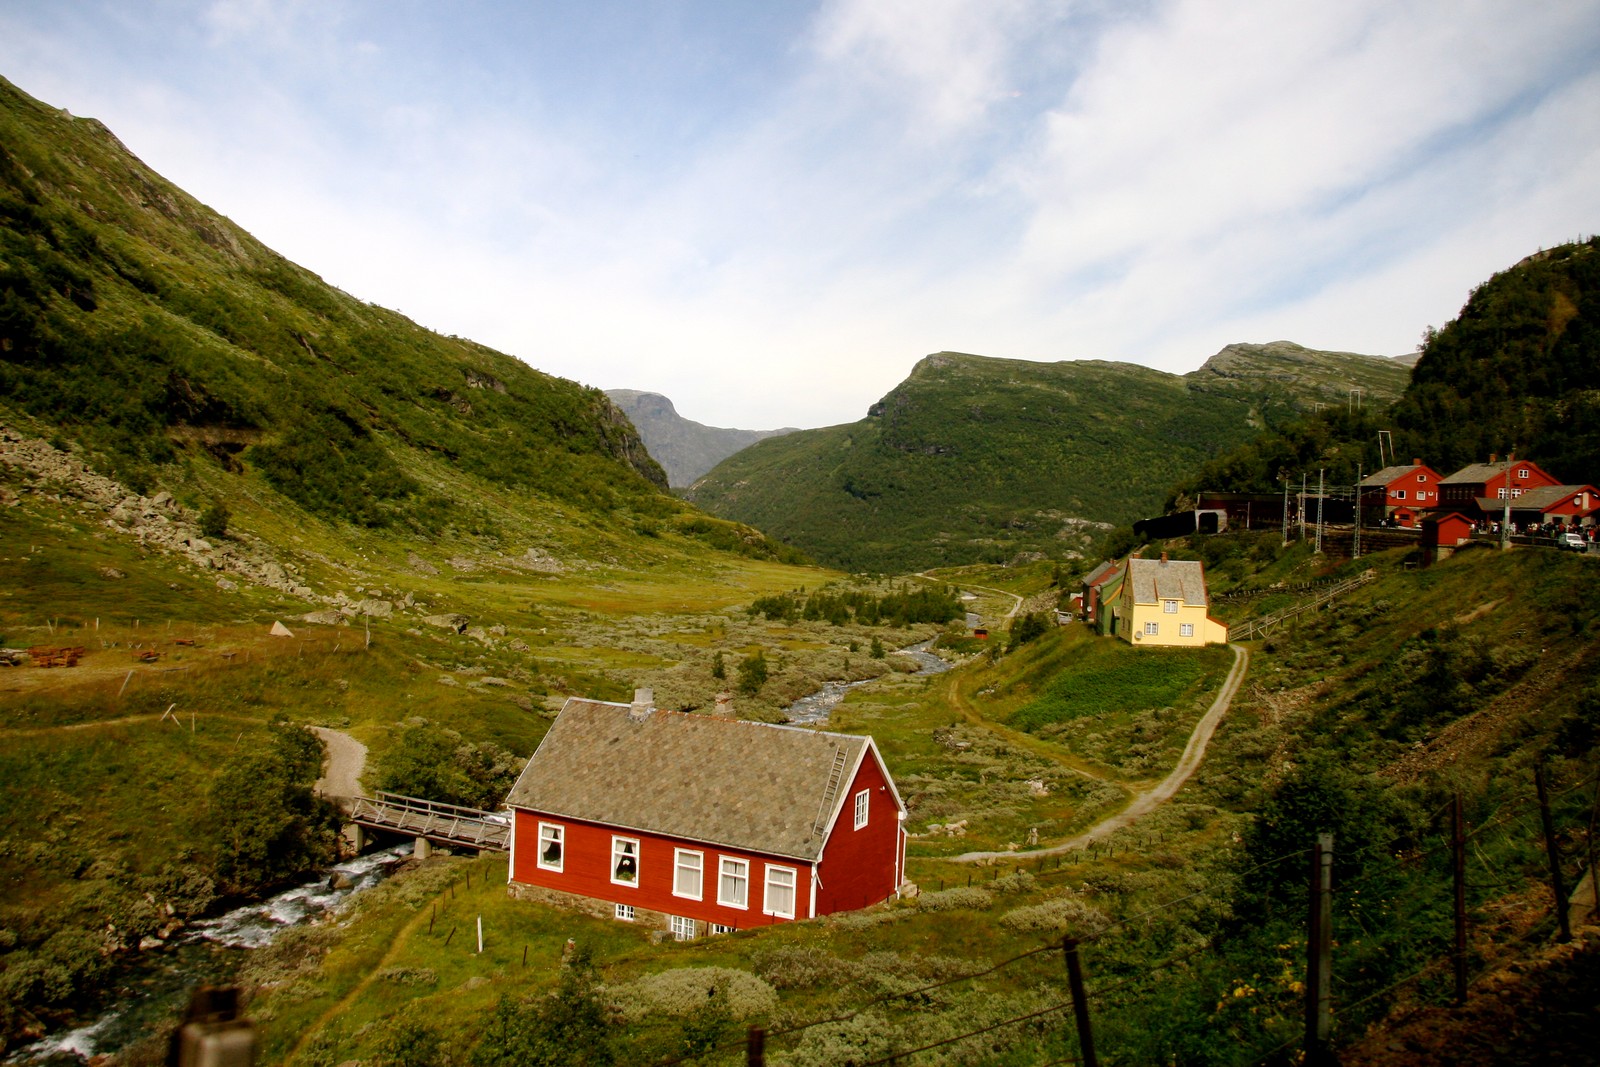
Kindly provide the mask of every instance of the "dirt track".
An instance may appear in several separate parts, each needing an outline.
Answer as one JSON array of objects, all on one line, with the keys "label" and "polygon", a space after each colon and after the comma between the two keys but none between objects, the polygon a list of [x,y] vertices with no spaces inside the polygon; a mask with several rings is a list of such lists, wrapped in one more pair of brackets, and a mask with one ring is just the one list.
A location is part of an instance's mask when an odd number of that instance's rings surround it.
[{"label": "dirt track", "polygon": [[976,862],[985,860],[1052,855],[1076,849],[1109,836],[1171,799],[1199,766],[1204,756],[1207,745],[1243,681],[1249,662],[1248,650],[1239,645],[1231,645],[1235,654],[1235,661],[1212,705],[1196,726],[1176,766],[1161,782],[1146,792],[1136,795],[1124,809],[1094,825],[1087,830],[1054,846],[1023,851],[991,851],[969,852],[952,858],[958,862]]},{"label": "dirt track", "polygon": [[361,795],[360,777],[364,769],[367,753],[366,747],[348,734],[324,727],[312,727],[313,731],[324,741],[327,751],[323,777],[316,783],[316,791],[331,798],[349,797]]}]

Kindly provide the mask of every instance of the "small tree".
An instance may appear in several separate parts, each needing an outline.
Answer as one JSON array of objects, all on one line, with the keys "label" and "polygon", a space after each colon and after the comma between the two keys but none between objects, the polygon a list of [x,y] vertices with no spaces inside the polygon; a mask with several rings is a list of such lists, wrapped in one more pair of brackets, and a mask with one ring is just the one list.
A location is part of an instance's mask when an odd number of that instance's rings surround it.
[{"label": "small tree", "polygon": [[199,520],[200,531],[203,537],[214,540],[225,539],[232,513],[223,502],[215,501],[202,511]]},{"label": "small tree", "polygon": [[758,650],[745,658],[739,665],[739,689],[741,693],[752,696],[759,692],[768,679],[768,665],[763,651]]},{"label": "small tree", "polygon": [[870,650],[870,654],[871,658],[880,660],[885,658],[886,652],[879,638],[874,636],[871,643]]},{"label": "small tree", "polygon": [[711,677],[715,679],[722,680],[726,678],[726,672],[723,653],[719,650],[715,654],[713,658],[711,672]]}]

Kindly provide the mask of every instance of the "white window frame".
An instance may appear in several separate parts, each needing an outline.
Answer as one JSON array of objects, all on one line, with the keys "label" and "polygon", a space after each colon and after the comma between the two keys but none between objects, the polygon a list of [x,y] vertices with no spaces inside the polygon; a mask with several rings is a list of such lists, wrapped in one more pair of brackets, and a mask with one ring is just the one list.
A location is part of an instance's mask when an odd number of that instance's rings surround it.
[{"label": "white window frame", "polygon": [[1407,498],[1407,489],[1395,489],[1395,495],[1396,499],[1403,500]]},{"label": "white window frame", "polygon": [[1517,478],[1520,480],[1524,480],[1530,477],[1530,470],[1526,468],[1519,468],[1517,472]]},{"label": "white window frame", "polygon": [[[720,857],[717,893],[717,903],[722,906],[748,910],[750,861],[731,857]],[[725,883],[729,878],[736,879],[741,891],[742,899],[733,899],[725,895]]]},{"label": "white window frame", "polygon": [[1143,634],[1147,636],[1159,636],[1159,623],[1154,621],[1147,621],[1144,624]]},{"label": "white window frame", "polygon": [[1168,614],[1177,614],[1179,611],[1180,603],[1178,600],[1168,599],[1162,601],[1163,613]]},{"label": "white window frame", "polygon": [[1505,499],[1507,495],[1507,488],[1502,487],[1497,490],[1497,499]]},{"label": "white window frame", "polygon": [[1190,623],[1180,623],[1180,637],[1194,637],[1194,624]]},{"label": "white window frame", "polygon": [[735,932],[736,928],[730,925],[714,922],[709,924],[709,932],[714,935],[727,934]]},{"label": "white window frame", "polygon": [[[704,853],[699,851],[678,848],[674,850],[673,896],[698,901],[703,899]],[[693,892],[683,891],[682,876],[692,870],[694,878]],[[692,869],[685,861],[692,860]]]},{"label": "white window frame", "polygon": [[[617,835],[613,835],[609,868],[610,881],[614,884],[635,888],[639,885],[642,866],[639,839]],[[629,879],[618,876],[617,871],[620,858],[631,855],[634,864],[633,877]],[[631,853],[626,850],[627,845],[633,846]]]},{"label": "white window frame", "polygon": [[[796,868],[767,864],[765,871],[763,905],[763,914],[781,918],[793,919],[795,915],[798,880],[798,872]],[[783,911],[773,905],[775,880],[775,876],[788,876],[788,886],[778,885],[778,890],[787,892],[789,900],[788,909]]]},{"label": "white window frame", "polygon": [[1519,496],[1523,494],[1523,490],[1520,486],[1512,489],[1511,494],[1513,498],[1521,497]]},{"label": "white window frame", "polygon": [[853,828],[859,830],[867,826],[870,818],[870,789],[864,789],[857,792],[854,797]]},{"label": "white window frame", "polygon": [[1416,476],[1416,480],[1420,483],[1426,481],[1426,475],[1419,472]]},{"label": "white window frame", "polygon": [[[540,821],[538,825],[538,838],[536,850],[536,865],[539,869],[560,873],[564,870],[565,841],[564,826]],[[545,854],[547,845],[552,842],[557,846],[557,857],[553,862],[547,861]]]},{"label": "white window frame", "polygon": [[673,915],[669,917],[669,929],[675,941],[689,941],[698,938],[697,921],[691,918]]},{"label": "white window frame", "polygon": [[618,903],[614,905],[614,918],[619,921],[634,922],[636,917],[634,905]]}]

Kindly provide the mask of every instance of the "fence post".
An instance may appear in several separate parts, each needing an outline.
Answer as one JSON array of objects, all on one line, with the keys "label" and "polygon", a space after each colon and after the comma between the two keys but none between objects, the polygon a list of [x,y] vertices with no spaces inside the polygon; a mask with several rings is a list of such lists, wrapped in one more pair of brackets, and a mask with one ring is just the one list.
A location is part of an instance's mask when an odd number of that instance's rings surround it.
[{"label": "fence post", "polygon": [[747,1032],[747,1044],[746,1055],[747,1067],[765,1067],[765,1060],[764,1047],[766,1032],[763,1028],[756,1026],[750,1026]]},{"label": "fence post", "polygon": [[1069,935],[1063,938],[1063,948],[1068,976],[1068,980],[1080,1050],[1080,1063],[1085,1067],[1097,1067],[1097,1061],[1091,1029],[1087,998],[1078,951],[1078,941]]},{"label": "fence post", "polygon": [[1559,942],[1569,942],[1571,937],[1566,897],[1560,865],[1559,845],[1555,835],[1542,764],[1537,764],[1534,770],[1537,795],[1550,872],[1551,884],[1555,899],[1555,907],[1559,929]]},{"label": "fence post", "polygon": [[1465,1002],[1467,990],[1466,955],[1467,947],[1465,885],[1465,839],[1463,806],[1459,791],[1453,795],[1451,806],[1451,840],[1453,863],[1454,903],[1454,941],[1453,958],[1455,1003],[1459,1006]]},{"label": "fence post", "polygon": [[1331,982],[1331,879],[1333,839],[1332,834],[1319,834],[1312,852],[1310,876],[1310,903],[1308,927],[1308,956],[1305,1010],[1305,1039],[1306,1063],[1311,1067],[1324,1067],[1335,1063],[1329,1041],[1331,1026],[1330,988]]}]

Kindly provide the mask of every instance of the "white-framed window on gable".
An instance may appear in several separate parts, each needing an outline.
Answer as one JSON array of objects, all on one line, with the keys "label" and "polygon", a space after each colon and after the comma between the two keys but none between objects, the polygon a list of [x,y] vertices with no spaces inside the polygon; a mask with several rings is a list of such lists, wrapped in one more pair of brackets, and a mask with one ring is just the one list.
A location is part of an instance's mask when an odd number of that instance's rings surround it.
[{"label": "white-framed window on gable", "polygon": [[795,890],[797,873],[795,868],[768,865],[766,869],[763,913],[782,918],[795,918]]},{"label": "white-framed window on gable", "polygon": [[718,904],[743,909],[748,907],[749,862],[745,860],[723,857],[719,862]]},{"label": "white-framed window on gable", "polygon": [[1180,637],[1194,637],[1194,624],[1190,623],[1182,623],[1180,626]]},{"label": "white-framed window on gable", "polygon": [[1396,499],[1403,500],[1407,498],[1407,490],[1403,489],[1394,490]]},{"label": "white-framed window on gable", "polygon": [[1517,478],[1520,480],[1524,480],[1530,477],[1530,471],[1526,468],[1519,468],[1517,472]]},{"label": "white-framed window on gable", "polygon": [[639,840],[631,838],[613,836],[612,841],[611,866],[611,881],[617,884],[637,886],[639,877]]},{"label": "white-framed window on gable", "polygon": [[541,869],[559,872],[563,871],[564,828],[560,825],[541,822],[539,828],[537,855],[537,866]]},{"label": "white-framed window on gable", "polygon": [[1144,634],[1148,636],[1159,636],[1159,623],[1152,621],[1148,621],[1144,623]]},{"label": "white-framed window on gable", "polygon": [[695,900],[701,900],[703,895],[703,852],[683,849],[676,849],[674,874],[673,895]]},{"label": "white-framed window on gable", "polygon": [[1163,600],[1163,612],[1167,614],[1176,614],[1179,612],[1180,602],[1177,600]]},{"label": "white-framed window on gable", "polygon": [[1426,475],[1419,472],[1416,476],[1417,482],[1421,483],[1426,482]]},{"label": "white-framed window on gable", "polygon": [[858,830],[867,826],[869,820],[870,804],[870,790],[864,789],[856,793],[854,797],[854,829]]},{"label": "white-framed window on gable", "polygon": [[1497,490],[1497,499],[1505,499],[1507,494],[1506,488],[1502,487]]},{"label": "white-framed window on gable", "polygon": [[669,929],[675,941],[686,941],[693,940],[698,936],[697,925],[696,921],[692,918],[677,916],[669,916]]}]

